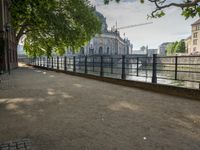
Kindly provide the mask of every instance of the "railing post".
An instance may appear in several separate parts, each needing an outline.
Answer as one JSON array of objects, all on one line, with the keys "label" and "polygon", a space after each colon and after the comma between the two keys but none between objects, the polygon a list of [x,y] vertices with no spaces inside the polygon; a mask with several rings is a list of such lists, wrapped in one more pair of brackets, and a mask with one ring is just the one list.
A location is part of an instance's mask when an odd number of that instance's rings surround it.
[{"label": "railing post", "polygon": [[42,68],[43,65],[43,61],[41,56],[40,58],[40,65]]},{"label": "railing post", "polygon": [[94,65],[95,67],[94,62],[95,64],[94,59],[94,55],[92,56],[93,58],[92,57],[93,65],[93,73],[94,71]]},{"label": "railing post", "polygon": [[113,57],[111,55],[111,74],[113,74]]},{"label": "railing post", "polygon": [[49,58],[47,56],[47,68],[49,68]]},{"label": "railing post", "polygon": [[157,54],[153,54],[153,58],[152,71],[152,83],[157,83]]},{"label": "railing post", "polygon": [[178,64],[178,56],[175,56],[175,80],[177,80],[177,76]]},{"label": "railing post", "polygon": [[53,70],[54,66],[54,59],[52,55],[52,65],[51,67]]},{"label": "railing post", "polygon": [[121,79],[125,80],[126,76],[125,78],[126,75],[125,74],[125,55],[122,55],[122,70]]},{"label": "railing post", "polygon": [[45,67],[45,57],[43,57],[43,67]]},{"label": "railing post", "polygon": [[76,72],[76,58],[77,57],[73,56],[73,72]]},{"label": "railing post", "polygon": [[103,56],[101,54],[100,59],[100,76],[103,77],[104,76],[103,69]]},{"label": "railing post", "polygon": [[62,67],[62,57],[59,57],[59,69],[63,68]]},{"label": "railing post", "polygon": [[59,70],[59,57],[57,55],[57,70]]},{"label": "railing post", "polygon": [[66,73],[67,69],[67,57],[65,55],[64,60],[64,70]]},{"label": "railing post", "polygon": [[87,74],[88,73],[87,68],[87,54],[85,57],[85,74]]},{"label": "railing post", "polygon": [[42,68],[43,64],[43,57],[41,57],[41,65],[40,65]]},{"label": "railing post", "polygon": [[38,65],[41,66],[41,57],[39,57],[38,60]]},{"label": "railing post", "polygon": [[139,76],[139,57],[137,57],[137,76]]}]

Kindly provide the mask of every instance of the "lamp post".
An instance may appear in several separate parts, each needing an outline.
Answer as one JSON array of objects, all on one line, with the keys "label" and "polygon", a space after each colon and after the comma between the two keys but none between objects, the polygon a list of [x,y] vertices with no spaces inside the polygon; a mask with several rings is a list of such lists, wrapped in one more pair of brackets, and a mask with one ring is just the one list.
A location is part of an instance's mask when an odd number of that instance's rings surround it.
[{"label": "lamp post", "polygon": [[5,29],[7,34],[6,39],[7,37],[6,42],[7,40],[6,44],[7,43],[6,49],[7,47],[7,60],[8,72],[10,76],[10,56],[9,43],[9,33],[11,29],[11,25],[10,24],[6,24]]}]

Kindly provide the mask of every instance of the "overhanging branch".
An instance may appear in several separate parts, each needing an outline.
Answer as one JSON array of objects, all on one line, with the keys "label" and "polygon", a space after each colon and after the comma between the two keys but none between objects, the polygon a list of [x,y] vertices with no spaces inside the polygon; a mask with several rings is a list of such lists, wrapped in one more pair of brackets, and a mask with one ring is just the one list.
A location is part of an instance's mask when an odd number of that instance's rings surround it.
[{"label": "overhanging branch", "polygon": [[155,4],[156,8],[153,12],[152,10],[151,16],[153,17],[157,17],[156,14],[157,12],[162,10],[166,8],[173,7],[177,7],[182,9],[191,7],[196,6],[198,6],[198,4],[200,1],[200,0],[190,0],[192,1],[188,0],[187,2],[180,3],[176,3],[172,2],[174,3],[165,4],[166,2],[166,0],[161,0],[163,1],[159,0],[147,0]]}]

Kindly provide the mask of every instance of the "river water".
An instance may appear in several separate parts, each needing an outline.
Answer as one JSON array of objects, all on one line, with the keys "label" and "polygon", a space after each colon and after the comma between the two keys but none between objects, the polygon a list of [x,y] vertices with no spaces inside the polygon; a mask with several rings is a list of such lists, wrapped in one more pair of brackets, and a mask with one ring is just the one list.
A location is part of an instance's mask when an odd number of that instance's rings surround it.
[{"label": "river water", "polygon": [[[200,71],[200,68],[194,69],[196,68],[188,68],[183,71],[187,70],[189,72],[182,72],[183,70],[182,68],[178,68],[177,79],[178,80],[174,80],[175,78],[175,74],[174,67],[165,66],[163,67],[158,66],[157,69],[160,71],[157,71],[157,83],[159,84],[163,84],[175,86],[188,88],[193,89],[199,89],[200,81],[200,73],[197,72]],[[137,72],[136,65],[126,66],[126,80],[130,80],[146,82],[152,83],[152,66],[147,64],[147,65],[142,67],[140,64],[139,68],[138,75],[137,77]],[[103,71],[103,76],[106,77],[118,78],[121,79],[122,67],[121,65],[115,66],[114,65],[112,69],[110,65],[106,66],[104,66]],[[100,76],[100,68],[99,63],[97,66],[89,65],[88,63],[87,69],[89,74]],[[85,71],[85,66],[82,64],[81,66],[79,65],[76,66],[76,72],[84,73]],[[67,70],[69,71],[73,71],[73,62],[69,61],[67,66]],[[61,59],[59,68],[60,70],[64,70],[64,64]],[[47,66],[46,61],[45,61],[41,63],[42,64],[44,63],[45,66]],[[49,63],[49,67],[52,68],[51,63]],[[54,64],[54,68],[55,68],[57,64]],[[191,80],[189,81],[181,81],[183,80]]]}]

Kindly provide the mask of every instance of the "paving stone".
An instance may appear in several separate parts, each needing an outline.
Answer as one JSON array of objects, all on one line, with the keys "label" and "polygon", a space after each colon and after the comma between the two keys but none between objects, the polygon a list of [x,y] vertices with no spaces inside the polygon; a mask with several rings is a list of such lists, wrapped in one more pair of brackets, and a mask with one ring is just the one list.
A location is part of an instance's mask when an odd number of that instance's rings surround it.
[{"label": "paving stone", "polygon": [[11,147],[16,147],[17,145],[17,144],[12,142],[8,145]]},{"label": "paving stone", "polygon": [[10,147],[9,150],[17,150],[17,148],[15,147]]},{"label": "paving stone", "polygon": [[0,148],[8,147],[9,144],[3,144],[1,145],[0,143]]},{"label": "paving stone", "polygon": [[31,148],[32,147],[28,146],[27,145],[26,150],[31,150]]},{"label": "paving stone", "polygon": [[0,148],[0,150],[9,150],[9,148],[7,147],[3,147],[5,148]]},{"label": "paving stone", "polygon": [[24,148],[25,147],[24,143],[19,143],[21,144],[17,144],[17,148]]},{"label": "paving stone", "polygon": [[28,138],[24,139],[20,139],[11,141],[3,142],[5,143],[0,143],[0,150],[31,150],[31,143],[30,139],[26,139]]},{"label": "paving stone", "polygon": [[20,150],[28,150],[24,148],[19,148],[21,149],[17,149]]}]

